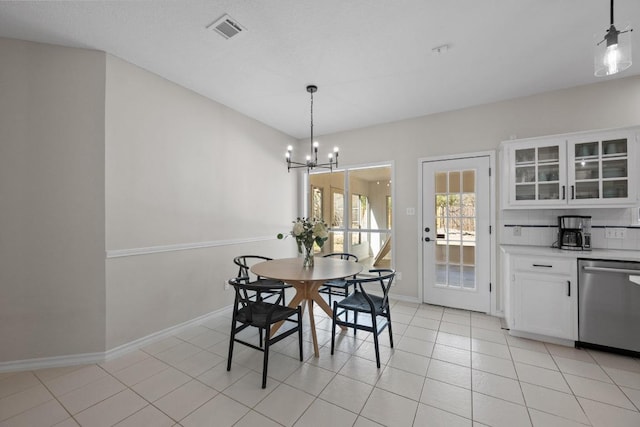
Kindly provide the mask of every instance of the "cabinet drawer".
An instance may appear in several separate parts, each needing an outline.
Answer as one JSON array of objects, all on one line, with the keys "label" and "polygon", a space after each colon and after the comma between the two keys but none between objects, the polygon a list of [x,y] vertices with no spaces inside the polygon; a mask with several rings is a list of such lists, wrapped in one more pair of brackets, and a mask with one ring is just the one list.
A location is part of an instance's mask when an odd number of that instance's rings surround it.
[{"label": "cabinet drawer", "polygon": [[571,275],[576,269],[576,260],[559,259],[548,257],[514,257],[513,264],[514,271],[556,274],[564,274]]}]

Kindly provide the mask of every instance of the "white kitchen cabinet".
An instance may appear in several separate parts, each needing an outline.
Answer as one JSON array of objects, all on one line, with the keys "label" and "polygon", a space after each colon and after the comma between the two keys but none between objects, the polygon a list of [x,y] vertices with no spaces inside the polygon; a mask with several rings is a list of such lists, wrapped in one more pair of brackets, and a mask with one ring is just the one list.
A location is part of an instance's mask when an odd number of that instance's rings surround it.
[{"label": "white kitchen cabinet", "polygon": [[618,130],[569,134],[552,137],[507,141],[502,143],[503,177],[501,181],[503,209],[533,208],[604,207],[625,207],[637,204],[638,198],[638,152],[637,148],[639,127]]},{"label": "white kitchen cabinet", "polygon": [[529,206],[533,204],[541,206],[556,205],[560,203],[565,203],[566,195],[566,141],[562,139],[543,139],[511,144],[506,151],[509,176],[507,181],[509,185],[509,205],[523,205]]},{"label": "white kitchen cabinet", "polygon": [[546,257],[517,255],[509,257],[510,297],[509,323],[511,330],[561,339],[572,340],[577,340],[577,277],[575,260],[561,259]]},{"label": "white kitchen cabinet", "polygon": [[636,135],[629,131],[611,131],[607,132],[575,136],[568,139],[568,200],[570,204],[583,206],[595,203],[607,205],[611,204],[628,203],[632,205],[637,201],[637,192]]}]

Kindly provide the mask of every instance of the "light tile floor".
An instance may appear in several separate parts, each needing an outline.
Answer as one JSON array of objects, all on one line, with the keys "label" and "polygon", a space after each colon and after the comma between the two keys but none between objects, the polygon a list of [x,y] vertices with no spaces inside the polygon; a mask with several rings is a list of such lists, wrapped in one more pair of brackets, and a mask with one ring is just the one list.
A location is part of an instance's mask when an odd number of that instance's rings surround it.
[{"label": "light tile floor", "polygon": [[304,334],[304,362],[298,361],[295,335],[275,345],[271,352],[267,389],[261,390],[261,353],[237,344],[232,371],[226,371],[230,317],[229,312],[107,363],[0,374],[0,427],[15,426],[222,426],[502,426],[568,426],[640,427],[640,360],[606,353],[570,348],[512,337],[500,328],[500,319],[476,313],[427,305],[395,302],[392,308],[395,349],[389,347],[388,333],[382,333],[382,369],[376,369],[371,335],[359,331],[355,338],[352,331],[338,336],[336,355],[330,356],[330,321],[321,311],[316,315],[321,357],[314,358],[308,329]]}]

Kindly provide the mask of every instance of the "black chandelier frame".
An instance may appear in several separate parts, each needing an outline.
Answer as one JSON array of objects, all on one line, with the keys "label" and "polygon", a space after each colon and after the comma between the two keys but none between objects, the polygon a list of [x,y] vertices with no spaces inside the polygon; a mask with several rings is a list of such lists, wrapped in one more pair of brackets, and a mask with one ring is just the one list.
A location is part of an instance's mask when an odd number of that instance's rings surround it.
[{"label": "black chandelier frame", "polygon": [[286,154],[286,158],[288,173],[291,169],[306,168],[308,172],[316,168],[322,168],[332,170],[338,167],[338,160],[339,152],[337,147],[334,148],[333,152],[329,153],[327,162],[322,163],[318,161],[318,142],[314,141],[313,103],[313,95],[318,89],[316,85],[309,85],[305,88],[310,94],[310,153],[307,157],[305,162],[299,162],[292,160],[292,155],[293,147],[289,146]]}]

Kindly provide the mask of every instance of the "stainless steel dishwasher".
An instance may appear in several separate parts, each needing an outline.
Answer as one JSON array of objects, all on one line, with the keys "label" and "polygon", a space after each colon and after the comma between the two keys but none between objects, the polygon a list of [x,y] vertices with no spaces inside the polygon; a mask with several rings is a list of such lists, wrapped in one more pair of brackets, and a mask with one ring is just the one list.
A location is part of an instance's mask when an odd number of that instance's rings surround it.
[{"label": "stainless steel dishwasher", "polygon": [[577,345],[605,348],[629,352],[640,353],[640,263],[603,260],[585,260],[578,260],[579,277],[578,290],[579,341]]}]

